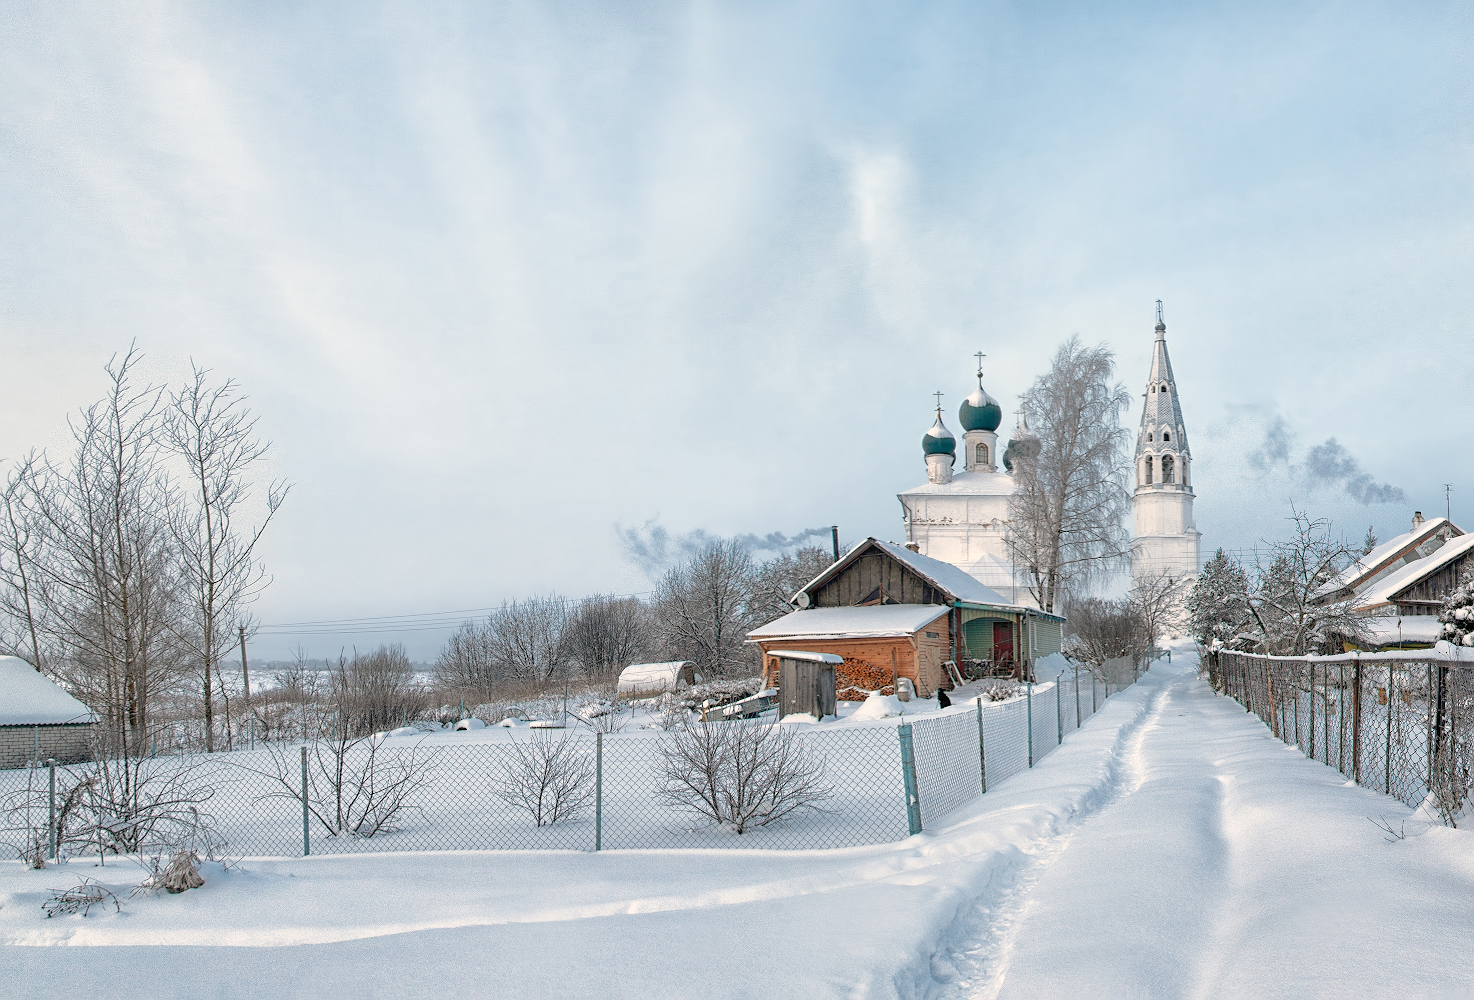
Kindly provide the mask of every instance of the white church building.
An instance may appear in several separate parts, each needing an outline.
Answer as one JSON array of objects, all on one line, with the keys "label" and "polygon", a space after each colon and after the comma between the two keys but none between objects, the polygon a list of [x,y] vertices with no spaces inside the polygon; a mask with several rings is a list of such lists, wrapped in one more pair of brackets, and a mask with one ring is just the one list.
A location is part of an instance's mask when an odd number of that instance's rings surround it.
[{"label": "white church building", "polygon": [[[996,433],[1002,418],[1001,406],[984,390],[981,370],[977,371],[978,387],[962,402],[957,416],[962,432],[962,471],[956,471],[958,441],[946,426],[938,405],[935,422],[921,439],[928,481],[900,494],[907,547],[960,568],[1017,606],[1033,606],[1028,572],[1013,565],[1007,548],[1008,506],[1015,487],[1010,460],[1013,454],[1036,452],[1040,445],[1023,412],[1001,458]],[[1194,526],[1189,453],[1183,416],[1165,340],[1165,325],[1158,301],[1156,339],[1135,453],[1131,563],[1133,581],[1168,573],[1175,581],[1197,577],[1200,565],[1200,535]]]}]

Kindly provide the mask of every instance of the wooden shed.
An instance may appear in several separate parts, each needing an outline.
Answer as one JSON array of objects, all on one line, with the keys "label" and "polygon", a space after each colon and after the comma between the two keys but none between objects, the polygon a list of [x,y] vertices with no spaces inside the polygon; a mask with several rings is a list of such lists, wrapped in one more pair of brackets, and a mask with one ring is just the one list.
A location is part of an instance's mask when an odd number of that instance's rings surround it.
[{"label": "wooden shed", "polygon": [[[1031,607],[1012,604],[955,565],[922,555],[901,544],[866,538],[797,593],[792,601],[803,614],[833,608],[882,608],[904,606],[932,610],[929,621],[906,633],[899,618],[886,624],[891,632],[877,636],[869,622],[855,626],[863,631],[851,637],[856,640],[889,639],[893,644],[881,652],[879,667],[886,668],[893,651],[896,661],[894,676],[910,676],[920,692],[928,697],[939,686],[948,687],[942,663],[970,659],[989,661],[1020,676],[1029,676],[1034,658],[1059,651],[1064,618]],[[795,619],[785,627],[804,633],[818,628]],[[894,641],[907,636],[907,644],[896,645]],[[837,634],[829,642],[844,641]]]},{"label": "wooden shed", "polygon": [[897,605],[827,608],[793,612],[750,632],[748,638],[763,650],[763,686],[782,688],[781,665],[785,651],[832,654],[843,660],[836,668],[838,696],[862,697],[861,691],[889,689],[897,677],[909,677],[923,696],[930,696],[942,682],[943,665],[950,657],[949,608],[935,605]]}]

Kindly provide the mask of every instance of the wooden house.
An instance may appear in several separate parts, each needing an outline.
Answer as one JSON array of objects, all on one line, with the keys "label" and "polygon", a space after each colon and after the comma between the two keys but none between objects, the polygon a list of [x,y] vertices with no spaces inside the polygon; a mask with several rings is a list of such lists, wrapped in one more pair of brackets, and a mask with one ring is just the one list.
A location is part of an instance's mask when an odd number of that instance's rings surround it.
[{"label": "wooden house", "polygon": [[769,652],[778,649],[802,649],[845,656],[844,673],[910,678],[922,696],[929,697],[940,687],[949,687],[943,664],[950,660],[985,659],[1027,675],[1035,657],[1059,651],[1063,618],[1010,603],[954,565],[924,556],[904,545],[867,538],[798,592],[793,601],[800,609],[749,633],[749,639],[764,650],[764,684],[774,681],[776,665]]}]

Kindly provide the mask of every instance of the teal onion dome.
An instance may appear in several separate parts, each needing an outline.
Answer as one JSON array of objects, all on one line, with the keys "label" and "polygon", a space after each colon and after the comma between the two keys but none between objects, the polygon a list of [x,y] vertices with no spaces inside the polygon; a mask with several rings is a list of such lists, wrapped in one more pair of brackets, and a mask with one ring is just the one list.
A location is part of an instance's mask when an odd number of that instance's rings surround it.
[{"label": "teal onion dome", "polygon": [[1002,412],[999,404],[980,385],[975,391],[963,400],[959,410],[959,420],[964,431],[996,431],[1001,421]]},{"label": "teal onion dome", "polygon": [[1004,452],[1003,461],[1004,469],[1012,473],[1015,461],[1020,459],[1029,460],[1037,457],[1041,449],[1041,442],[1037,435],[1028,428],[1026,415],[1021,413],[1019,423]]},{"label": "teal onion dome", "polygon": [[955,456],[956,450],[956,439],[943,423],[939,412],[935,422],[922,439],[923,450],[925,455],[944,454]]}]

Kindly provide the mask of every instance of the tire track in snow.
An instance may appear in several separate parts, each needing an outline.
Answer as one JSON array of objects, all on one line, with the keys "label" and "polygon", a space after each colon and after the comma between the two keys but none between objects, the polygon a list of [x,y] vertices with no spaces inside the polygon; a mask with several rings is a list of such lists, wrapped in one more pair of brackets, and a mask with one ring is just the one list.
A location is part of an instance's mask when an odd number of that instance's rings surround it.
[{"label": "tire track in snow", "polygon": [[1138,791],[1146,780],[1147,769],[1143,747],[1147,735],[1159,725],[1171,688],[1171,684],[1155,692],[1142,712],[1119,730],[1096,788],[1070,820],[1067,832],[1017,848],[1014,863],[1006,868],[996,892],[986,890],[954,928],[951,937],[957,943],[933,961],[934,977],[948,983],[943,995],[990,1000],[998,996],[1007,977],[1015,943],[1031,909],[1033,888],[1068,848],[1085,824]]}]

